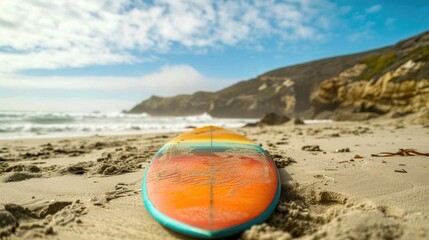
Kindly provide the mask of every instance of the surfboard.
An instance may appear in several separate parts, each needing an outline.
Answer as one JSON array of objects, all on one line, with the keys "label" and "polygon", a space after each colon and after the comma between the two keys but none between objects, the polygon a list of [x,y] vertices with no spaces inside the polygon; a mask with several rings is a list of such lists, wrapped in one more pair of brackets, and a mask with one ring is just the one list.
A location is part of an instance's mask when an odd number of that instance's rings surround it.
[{"label": "surfboard", "polygon": [[211,126],[205,126],[179,135],[165,144],[154,156],[145,171],[142,186],[142,192],[144,204],[149,213],[161,224],[170,229],[183,234],[206,239],[224,237],[236,234],[255,224],[263,223],[273,212],[278,202],[280,194],[280,184],[279,175],[275,164],[264,149],[243,136],[222,128]]}]

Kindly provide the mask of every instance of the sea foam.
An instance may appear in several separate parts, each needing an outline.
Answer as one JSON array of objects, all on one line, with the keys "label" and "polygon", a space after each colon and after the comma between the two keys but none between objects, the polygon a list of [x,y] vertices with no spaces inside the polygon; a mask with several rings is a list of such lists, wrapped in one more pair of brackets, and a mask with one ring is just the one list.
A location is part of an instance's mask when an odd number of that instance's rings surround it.
[{"label": "sea foam", "polygon": [[200,115],[176,117],[161,117],[151,116],[145,113],[139,114],[126,114],[118,112],[102,113],[97,112],[89,113],[40,112],[22,112],[0,111],[0,139],[19,138],[50,137],[67,136],[80,136],[98,134],[102,135],[119,134],[170,132],[182,131],[194,127],[199,127],[207,125],[214,125],[227,128],[235,128],[243,126],[247,123],[258,121],[256,119],[232,119],[214,118],[206,113]]}]

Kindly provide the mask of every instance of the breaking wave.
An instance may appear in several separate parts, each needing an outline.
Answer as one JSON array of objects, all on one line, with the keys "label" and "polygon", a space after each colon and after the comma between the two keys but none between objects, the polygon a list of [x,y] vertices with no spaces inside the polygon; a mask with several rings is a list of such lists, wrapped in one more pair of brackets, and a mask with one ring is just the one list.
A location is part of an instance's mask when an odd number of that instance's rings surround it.
[{"label": "breaking wave", "polygon": [[214,125],[229,128],[243,127],[246,123],[258,121],[255,119],[230,119],[214,118],[206,113],[194,116],[174,117],[161,117],[151,116],[145,113],[139,114],[126,114],[117,112],[107,113],[101,113],[97,112],[89,113],[40,112],[22,112],[0,111],[0,138],[15,138],[44,136],[48,137],[53,136],[73,136],[97,134],[134,133],[153,133],[158,132],[181,131],[189,128],[210,125]]}]

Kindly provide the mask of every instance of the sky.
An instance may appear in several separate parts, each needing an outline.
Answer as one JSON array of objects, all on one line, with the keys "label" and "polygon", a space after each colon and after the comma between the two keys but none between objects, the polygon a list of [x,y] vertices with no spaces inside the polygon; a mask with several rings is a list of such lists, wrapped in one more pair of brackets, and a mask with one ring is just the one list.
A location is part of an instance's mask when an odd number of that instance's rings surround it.
[{"label": "sky", "polygon": [[0,0],[0,110],[25,111],[52,111],[83,112],[98,111],[117,112],[131,107],[152,95],[167,96],[192,93],[199,90],[215,91],[240,81],[250,79],[273,69],[327,57],[353,53],[391,45],[401,40],[429,30],[429,2],[425,0],[388,0],[384,1],[366,0],[283,0],[240,1],[226,0],[72,0]]}]

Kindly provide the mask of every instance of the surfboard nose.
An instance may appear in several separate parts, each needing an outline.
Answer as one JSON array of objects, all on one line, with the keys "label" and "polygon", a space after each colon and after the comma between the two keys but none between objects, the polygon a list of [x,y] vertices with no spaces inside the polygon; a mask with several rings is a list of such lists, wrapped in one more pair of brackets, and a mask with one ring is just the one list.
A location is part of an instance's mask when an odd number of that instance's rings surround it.
[{"label": "surfboard nose", "polygon": [[250,140],[243,136],[216,126],[206,126],[199,128],[195,129],[192,131],[181,134],[175,138],[174,138],[168,142],[167,141],[167,145],[184,143],[188,143],[192,142],[196,143],[225,142],[238,143],[251,144],[255,144]]}]

